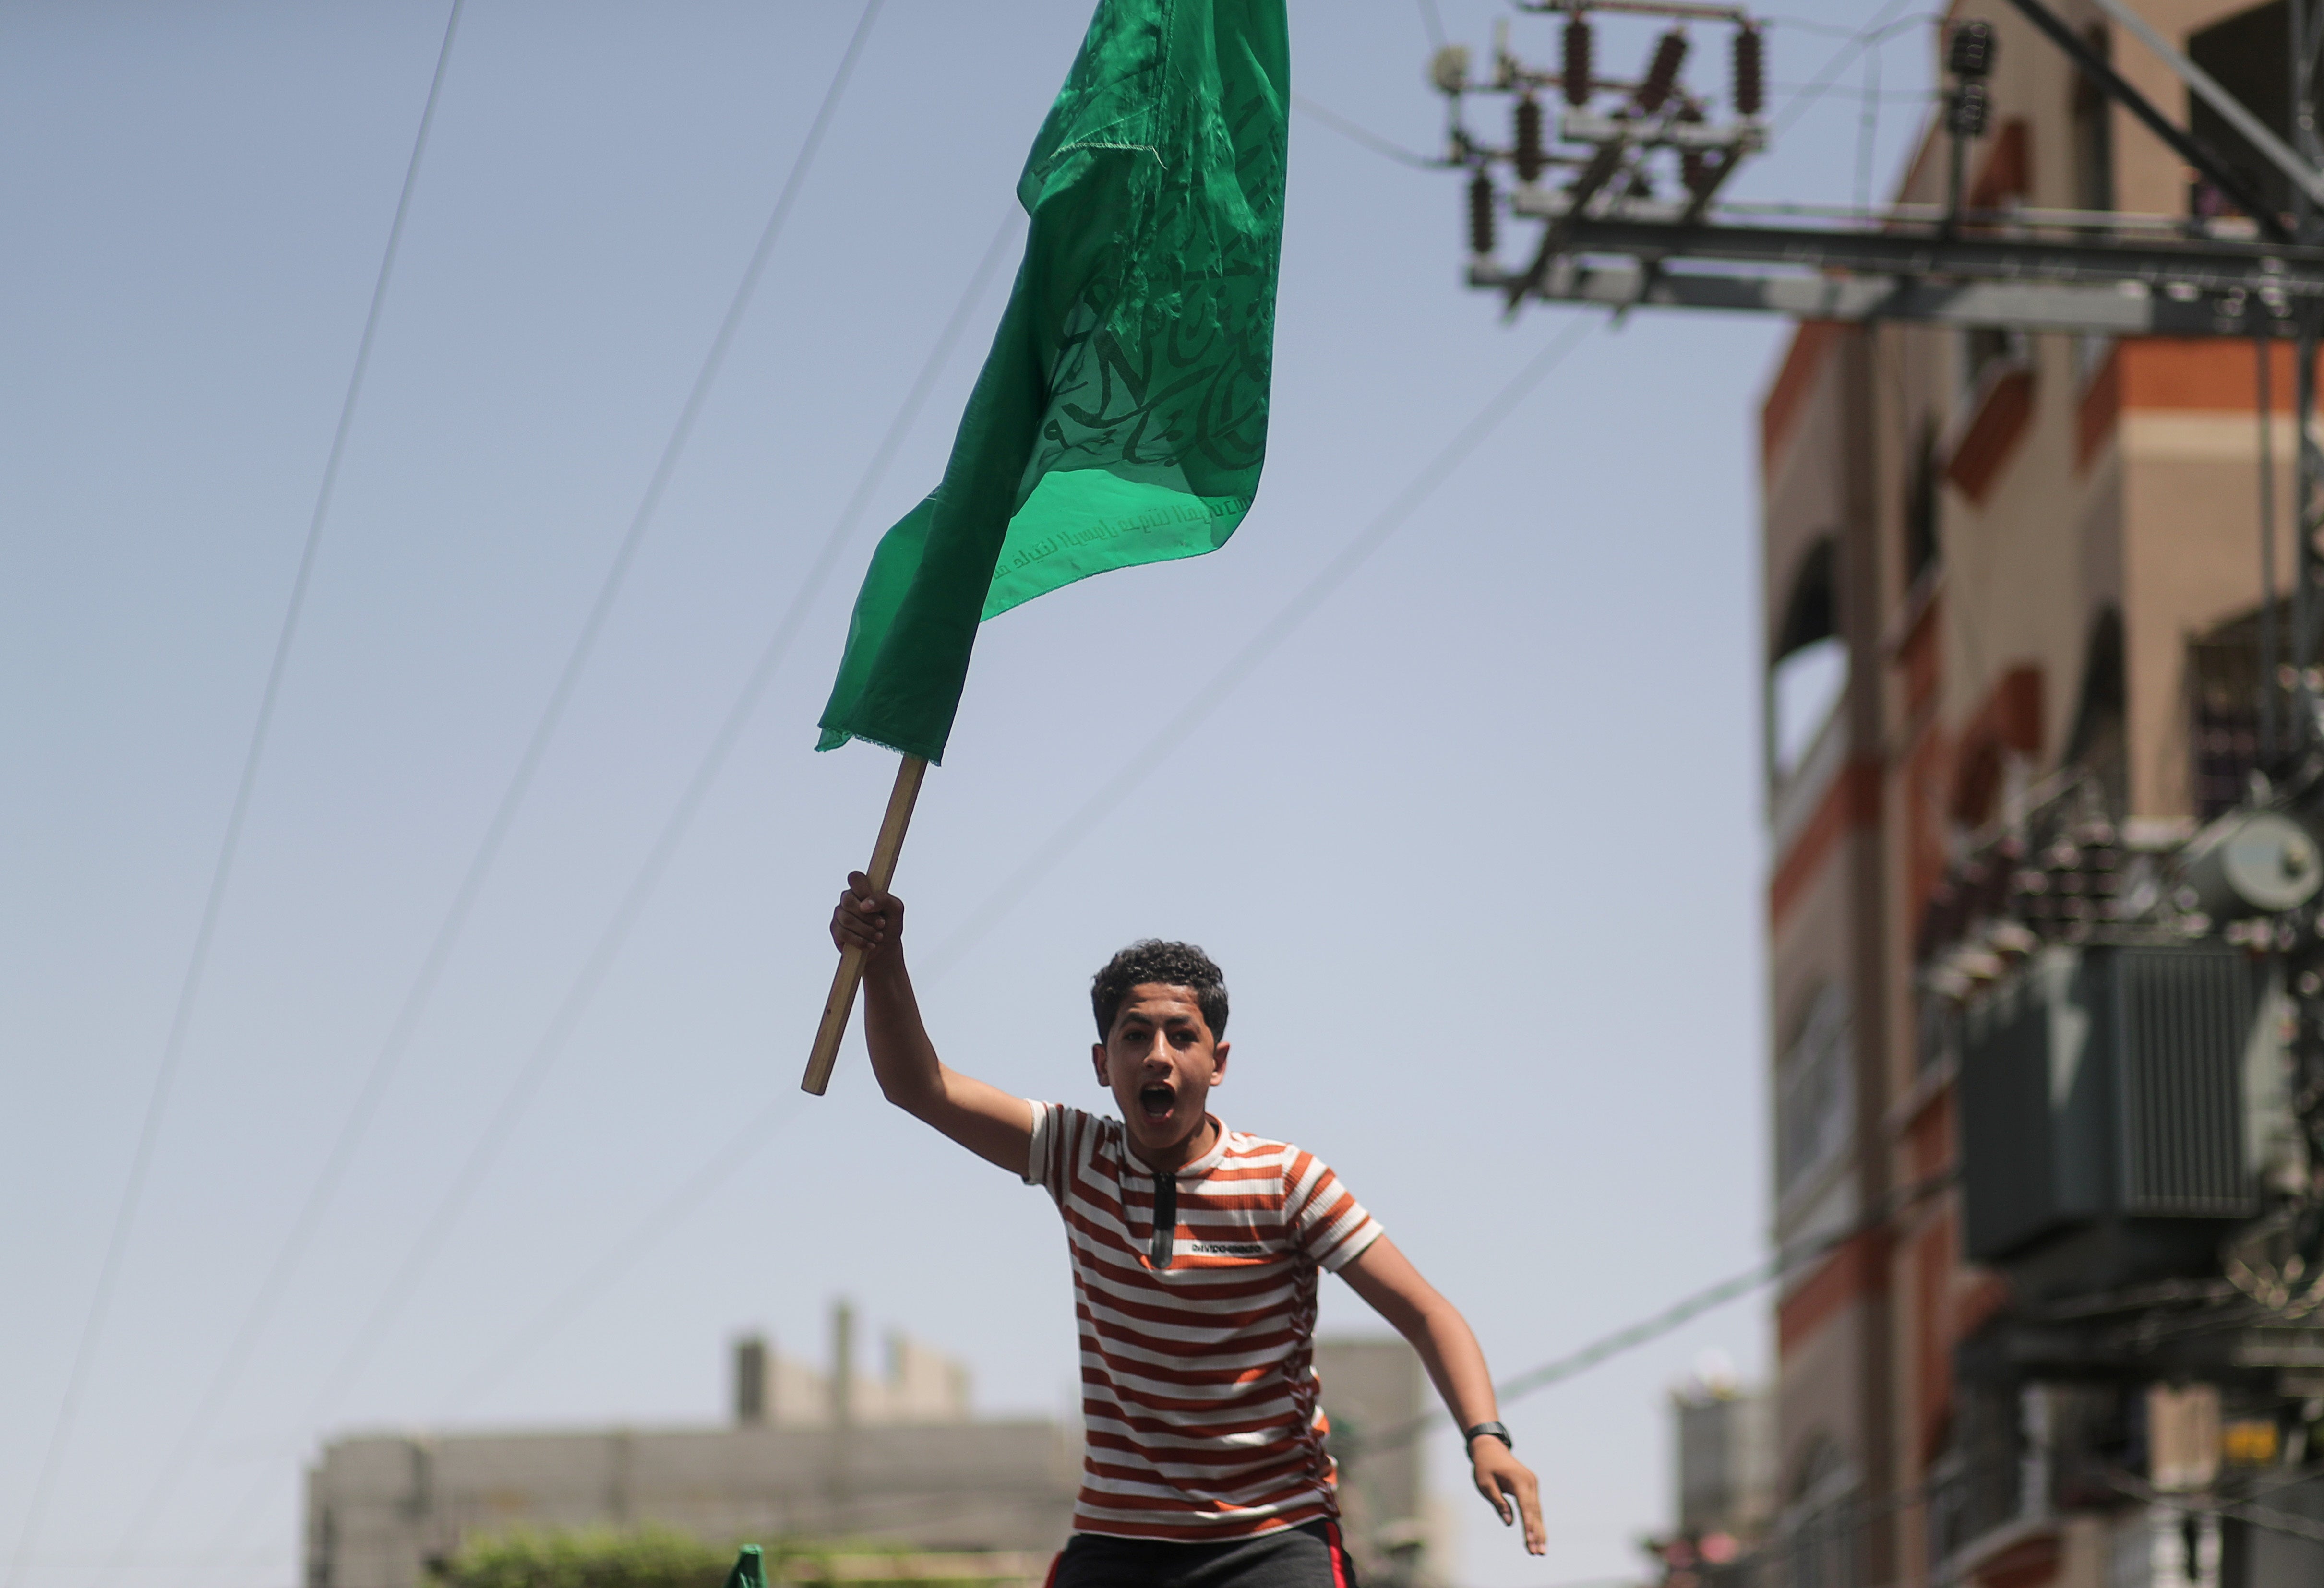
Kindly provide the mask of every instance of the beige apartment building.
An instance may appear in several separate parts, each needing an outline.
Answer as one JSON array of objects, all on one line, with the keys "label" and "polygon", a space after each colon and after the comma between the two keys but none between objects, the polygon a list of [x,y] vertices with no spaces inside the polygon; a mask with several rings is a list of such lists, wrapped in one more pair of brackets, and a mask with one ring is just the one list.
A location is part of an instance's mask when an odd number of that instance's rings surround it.
[{"label": "beige apartment building", "polygon": [[[775,1351],[758,1336],[737,1341],[733,1354],[732,1420],[727,1426],[357,1431],[328,1442],[306,1475],[306,1588],[423,1588],[466,1542],[504,1534],[671,1528],[724,1551],[742,1542],[825,1544],[842,1552],[819,1565],[842,1581],[910,1580],[1032,1588],[1069,1536],[1083,1462],[1079,1426],[1047,1419],[976,1417],[965,1366],[908,1335],[889,1335],[882,1371],[859,1370],[853,1315],[844,1303],[835,1309],[829,1361],[821,1366]],[[1451,1517],[1425,1491],[1419,1444],[1370,1436],[1406,1426],[1423,1413],[1427,1388],[1417,1357],[1401,1339],[1319,1339],[1314,1360],[1340,1468],[1344,1532],[1364,1581],[1380,1588],[1432,1588],[1454,1578]]]},{"label": "beige apartment building", "polygon": [[[2324,1553],[2282,1577],[2253,1551],[2302,1546],[2289,1533],[2225,1544],[2216,1513],[2135,1499],[2106,1467],[2075,1504],[2034,1469],[2080,1390],[2030,1390],[1997,1414],[1956,1382],[1960,1363],[2027,1295],[1965,1255],[1960,1162],[1961,970],[1944,950],[1990,860],[2030,831],[2033,854],[2009,850],[2017,886],[2047,891],[2058,941],[2074,943],[2144,855],[2165,855],[2243,794],[2255,752],[2264,443],[2273,460],[2275,588],[2290,587],[2292,364],[2288,343],[2274,346],[2272,431],[2257,422],[2258,355],[2251,341],[2121,339],[1882,324],[1800,324],[1762,404],[1764,605],[1771,699],[1767,797],[1775,1237],[1786,1249],[1845,1237],[1786,1279],[1777,1299],[1776,1581],[1809,1588],[1958,1583],[1993,1588],[2212,1588],[2324,1578]],[[1997,30],[1990,126],[1968,156],[1968,208],[2104,210],[2179,217],[2218,208],[2184,165],[2002,0],[1950,5],[1947,23],[1981,17]],[[2281,127],[2287,98],[2282,0],[2136,0],[2137,12]],[[2084,0],[2052,6],[2169,116],[2187,125],[2190,96],[2168,69]],[[1943,204],[1949,141],[1933,119],[1896,198]],[[2017,1468],[1997,1477],[1975,1459],[1993,1416],[2006,1417]],[[2162,1440],[2168,1392],[2132,1408],[2136,1437]]]}]

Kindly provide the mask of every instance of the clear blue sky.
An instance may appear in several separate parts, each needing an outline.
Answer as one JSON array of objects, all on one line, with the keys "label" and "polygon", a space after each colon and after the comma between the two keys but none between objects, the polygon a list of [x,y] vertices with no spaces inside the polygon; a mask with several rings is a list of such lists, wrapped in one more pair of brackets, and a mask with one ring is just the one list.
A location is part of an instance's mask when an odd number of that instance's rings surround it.
[{"label": "clear blue sky", "polygon": [[[1002,9],[890,0],[607,628],[306,1258],[289,1275],[248,1371],[203,1426],[166,1506],[145,1506],[316,1182],[508,783],[852,29],[859,6],[801,0],[613,6],[472,0],[112,1311],[22,1582],[84,1588],[124,1538],[128,1581],[288,1588],[297,1575],[300,1463],[333,1432],[355,1427],[685,1422],[723,1415],[725,1343],[750,1326],[821,1351],[829,1298],[845,1293],[875,1328],[901,1327],[963,1357],[984,1409],[1059,1412],[1069,1404],[1074,1332],[1059,1235],[1046,1201],[883,1108],[853,1043],[827,1100],[795,1092],[827,973],[832,897],[867,849],[893,760],[881,752],[810,752],[813,723],[876,531],[933,484],[1007,279],[977,303],[794,648],[595,992],[567,1026],[557,1016],[1010,205],[1024,149],[1072,53],[1088,0],[1028,0]],[[1220,1112],[1323,1153],[1466,1312],[1503,1373],[1526,1368],[1748,1263],[1764,1249],[1755,405],[1784,328],[1773,322],[1644,316],[1598,329],[1302,628],[998,917],[979,913],[1028,858],[1342,547],[1569,318],[1540,309],[1509,328],[1463,288],[1460,179],[1406,168],[1305,117],[1295,122],[1272,450],[1257,510],[1227,550],[1045,597],[983,634],[949,762],[931,775],[900,877],[940,1048],[951,1061],[1014,1089],[1097,1100],[1085,1062],[1087,973],[1122,940],[1150,933],[1206,944],[1230,972],[1238,1064]],[[445,17],[439,5],[17,6],[0,57],[0,1562],[17,1549],[172,1017]],[[1436,1481],[1469,1517],[1462,1582],[1510,1588],[1635,1569],[1634,1538],[1667,1513],[1665,1388],[1708,1346],[1757,1371],[1767,1350],[1764,1307],[1746,1304],[1508,1411],[1548,1485],[1552,1555],[1536,1564],[1463,1494],[1449,1440]],[[1424,87],[1423,10],[1410,0],[1294,5],[1296,87],[1382,137],[1433,150],[1440,103]],[[1738,189],[1752,197],[1846,199],[1863,171],[1884,186],[1920,115],[1901,97],[1872,128],[1860,57]],[[342,1391],[324,1393],[526,1063],[551,1045],[529,1103],[419,1280],[401,1292]],[[537,1336],[520,1334],[763,1109],[765,1145],[632,1265]],[[1791,0],[1772,35],[1779,90],[1810,78],[1869,5]],[[1884,95],[1926,84],[1924,24],[1879,51]],[[1442,0],[1451,34],[1482,50],[1496,5]],[[1351,1295],[1328,1289],[1330,1330],[1378,1326]],[[1520,19],[1519,42],[1550,50],[1551,23]]]}]

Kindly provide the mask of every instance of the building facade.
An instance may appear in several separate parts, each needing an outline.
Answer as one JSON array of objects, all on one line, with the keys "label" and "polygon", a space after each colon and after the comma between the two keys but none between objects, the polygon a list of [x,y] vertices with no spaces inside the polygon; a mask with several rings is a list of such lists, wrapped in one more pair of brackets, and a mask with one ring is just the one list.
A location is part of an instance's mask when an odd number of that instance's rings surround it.
[{"label": "building facade", "polygon": [[[757,1336],[737,1341],[733,1357],[730,1426],[355,1434],[329,1442],[308,1472],[304,1557],[307,1588],[420,1588],[467,1540],[497,1535],[668,1528],[724,1550],[743,1541],[838,1542],[852,1549],[915,1551],[925,1558],[902,1564],[867,1553],[860,1566],[879,1575],[999,1584],[1039,1583],[1070,1532],[1083,1462],[1079,1427],[1047,1420],[974,1417],[964,1366],[904,1335],[890,1335],[884,1375],[856,1372],[853,1316],[844,1302],[835,1310],[831,1361],[821,1369],[774,1352]],[[1318,1340],[1314,1355],[1325,1413],[1348,1453],[1341,1485],[1345,1533],[1364,1580],[1386,1588],[1445,1581],[1444,1518],[1424,1491],[1419,1445],[1394,1439],[1365,1448],[1367,1433],[1408,1427],[1423,1413],[1425,1381],[1416,1357],[1402,1340]]]},{"label": "building facade", "polygon": [[[1761,406],[1764,616],[1767,643],[1771,1112],[1775,1242],[1797,1254],[1776,1298],[1776,1532],[1761,1580],[1812,1584],[2252,1588],[2324,1578],[2313,1484],[2299,1484],[2308,1424],[2282,1399],[2305,1393],[2298,1362],[2252,1359],[2209,1387],[2212,1434],[2192,1433],[2167,1379],[2191,1371],[2160,1348],[2076,1346],[2045,1361],[2039,1328],[2145,1283],[2219,1287],[2225,1205],[2185,1223],[2127,1218],[2125,1239],[2177,1240],[2186,1261],[2063,1236],[2058,1219],[2004,1239],[1963,1181],[1964,1076],[1988,1067],[2009,1000],[2145,952],[2259,975],[2255,938],[2164,943],[2136,889],[2176,888],[2190,838],[2247,797],[2259,756],[2259,630],[2292,575],[2292,353],[2241,341],[2126,340],[1911,325],[1800,324]],[[1997,30],[1991,120],[1966,159],[1968,209],[2111,211],[2251,235],[2174,156],[2006,3],[1950,5],[1945,27],[1976,17]],[[2288,101],[2284,7],[2230,0],[2135,0],[2137,12],[2281,128]],[[2276,1433],[2245,1448],[2280,1470],[2279,1523],[2254,1527],[2218,1510],[2221,1411],[2242,1397]],[[2167,115],[2187,125],[2190,96],[2168,68],[2085,0],[2051,6]],[[1946,203],[1949,140],[1934,117],[1896,198]],[[2258,1143],[2237,1159],[2244,1179],[2307,1171]],[[2251,1060],[2257,1090],[2288,1061],[2280,1044]],[[2242,147],[2198,105],[2197,133]],[[2264,562],[2263,498],[2281,512]],[[2264,367],[2273,416],[2258,418]]]}]

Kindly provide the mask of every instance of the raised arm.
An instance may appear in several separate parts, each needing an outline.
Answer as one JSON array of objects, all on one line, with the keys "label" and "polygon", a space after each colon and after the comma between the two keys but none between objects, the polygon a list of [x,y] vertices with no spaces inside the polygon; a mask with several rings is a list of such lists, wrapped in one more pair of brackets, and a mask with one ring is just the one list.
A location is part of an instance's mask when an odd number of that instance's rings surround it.
[{"label": "raised arm", "polygon": [[[1359,1295],[1414,1346],[1456,1423],[1464,1431],[1499,1419],[1489,1371],[1479,1343],[1459,1310],[1431,1287],[1391,1241],[1381,1235],[1339,1271]],[[1499,1438],[1485,1433],[1468,1441],[1474,1484],[1508,1525],[1522,1518],[1526,1547],[1531,1555],[1544,1555],[1546,1542],[1536,1478]]]},{"label": "raised arm", "polygon": [[853,872],[833,916],[832,935],[837,946],[862,948],[867,956],[861,992],[866,1041],[875,1075],[887,1099],[984,1159],[1021,1177],[1028,1166],[1033,1111],[1028,1102],[943,1066],[924,1028],[905,961],[902,941],[904,906],[899,898],[875,891],[864,872]]}]

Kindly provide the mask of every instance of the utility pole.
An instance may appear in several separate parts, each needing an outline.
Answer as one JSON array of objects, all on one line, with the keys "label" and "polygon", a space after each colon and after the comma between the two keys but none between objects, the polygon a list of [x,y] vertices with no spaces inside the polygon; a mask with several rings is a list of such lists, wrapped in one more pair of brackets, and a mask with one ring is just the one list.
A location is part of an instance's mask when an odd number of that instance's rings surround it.
[{"label": "utility pole", "polygon": [[[1865,208],[1729,200],[1737,168],[1766,149],[1765,20],[1744,6],[1682,0],[1515,0],[1554,23],[1554,65],[1524,59],[1500,32],[1480,69],[1459,46],[1438,51],[1429,75],[1448,103],[1446,165],[1467,173],[1467,282],[1516,317],[1529,302],[1774,314],[1802,320],[2128,338],[2241,339],[2258,350],[2263,423],[2273,348],[2294,349],[2296,576],[2279,669],[2273,561],[2264,575],[2259,714],[2268,750],[2246,799],[2188,842],[2152,839],[2132,858],[2084,763],[2006,799],[1973,833],[1937,827],[1944,874],[1873,886],[1834,918],[1859,937],[1894,926],[1911,938],[1911,974],[1854,969],[1884,1030],[1917,1026],[1914,1087],[1949,1099],[1958,1255],[2008,1279],[2012,1299],[1950,1338],[1945,1449],[1909,1484],[1886,1473],[1904,1380],[1869,1367],[1849,1496],[1795,1503],[1753,1569],[1844,1588],[1907,1580],[1899,1516],[1917,1508],[1928,1581],[1982,1569],[1968,1543],[2054,1521],[2048,1475],[2061,1439],[2095,1451],[2093,1384],[2152,1422],[2153,1488],[2056,1502],[2097,1511],[2130,1498],[2182,1526],[2190,1581],[2201,1514],[2217,1546],[2221,1519],[2319,1543],[2314,1524],[2249,1502],[2219,1464],[2222,1404],[2257,1438],[2296,1426],[2298,1462],[2323,1437],[2324,1168],[2324,452],[2315,439],[2318,343],[2324,338],[2324,138],[2316,106],[2324,0],[2288,0],[2291,125],[2282,139],[2121,0],[2089,0],[2242,140],[2232,161],[2152,101],[2045,0],[2004,0],[2108,103],[2163,143],[2235,216],[1996,207],[1974,181],[1970,146],[1988,133],[1994,28],[1955,13],[1946,40],[1941,201]],[[2130,1193],[2136,1151],[2218,1166],[2201,1240],[2144,1269],[2102,1245],[2192,1213]],[[1892,1121],[1868,1100],[1895,1069],[1877,1034],[1850,1039],[1860,1101],[1858,1196],[1878,1196]],[[2057,1062],[2105,1075],[2114,1116],[2050,1094],[2052,1027],[2103,1034]],[[2236,1099],[2213,1114],[2306,1139],[2298,1159],[2204,1131],[2190,1080]],[[1602,60],[1593,16],[1666,23],[1632,77]],[[1687,79],[1704,34],[1726,36],[1728,79],[1714,92]],[[2052,1166],[2112,1153],[2112,1166],[2052,1207]],[[1861,383],[1832,449],[1858,462],[1873,452]],[[1522,265],[1501,262],[1503,222],[1539,227]],[[1914,768],[1882,743],[1837,740],[1885,771]],[[2289,186],[2289,214],[2243,162],[2255,156]],[[2163,1449],[2173,1417],[2210,1475]],[[1506,137],[1483,130],[1482,105],[1512,100]],[[2257,1050],[2287,1094],[2249,1079]],[[2135,1114],[2152,1127],[2136,1141],[2120,1122]],[[1800,972],[1841,974],[1803,953]]]},{"label": "utility pole", "polygon": [[[2319,536],[2324,530],[2324,457],[2313,435],[2319,320],[2324,320],[2324,304],[2302,300],[2293,316],[2295,357],[2294,443],[2296,451],[2295,517],[2299,533],[2293,599],[2292,694],[2299,705],[2287,747],[2301,750],[2316,746],[2319,737],[2316,679],[2319,592],[2324,592],[2324,555],[2319,555]],[[2319,139],[2315,102],[2315,57],[2324,10],[2319,0],[2287,0],[2291,33],[2292,116],[2295,152],[2312,167],[2324,167],[2324,139]],[[2308,187],[2292,184],[2295,235],[2303,247],[2324,245],[2324,217]],[[2263,688],[2277,689],[2277,679],[2264,679]]]},{"label": "utility pole", "polygon": [[[2317,56],[2324,42],[2324,0],[2288,0],[2292,146],[2253,125],[2256,149],[2288,179],[2293,208],[2288,226],[2242,171],[2166,115],[2041,0],[2008,0],[2102,92],[2173,150],[2245,217],[2248,237],[2204,218],[2019,208],[1979,213],[1963,191],[1966,147],[1986,132],[1993,32],[1982,21],[1959,23],[1948,42],[1949,194],[1943,206],[1895,204],[1868,212],[1805,204],[1722,204],[1719,195],[1743,161],[1765,150],[1764,23],[1738,6],[1678,0],[1519,0],[1519,8],[1563,18],[1557,67],[1528,64],[1499,35],[1486,72],[1474,74],[1467,49],[1450,45],[1431,62],[1431,79],[1449,102],[1447,165],[1468,170],[1469,285],[1498,295],[1512,317],[1529,300],[1598,305],[1623,314],[1641,307],[1766,312],[1798,319],[2113,336],[2292,340],[2298,540],[2288,662],[2264,684],[2265,722],[2287,695],[2296,706],[2273,746],[2278,768],[2324,747],[2319,648],[2324,646],[2324,451],[2314,438],[2318,349],[2324,307],[2324,134],[2317,125]],[[1591,13],[1671,18],[1637,78],[1609,77],[1595,53]],[[1732,34],[1727,120],[1711,118],[1712,97],[1684,81],[1688,24],[1724,25]],[[2099,1],[2157,50],[2196,97],[2241,111],[2217,84],[2114,0]],[[1510,271],[1495,256],[1500,214],[1543,224],[1530,263]],[[1492,95],[1515,100],[1510,140],[1501,144],[1470,129],[1470,106]],[[1543,98],[1552,90],[1563,101],[1551,140]]]}]

